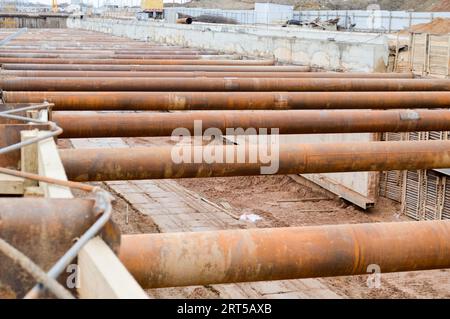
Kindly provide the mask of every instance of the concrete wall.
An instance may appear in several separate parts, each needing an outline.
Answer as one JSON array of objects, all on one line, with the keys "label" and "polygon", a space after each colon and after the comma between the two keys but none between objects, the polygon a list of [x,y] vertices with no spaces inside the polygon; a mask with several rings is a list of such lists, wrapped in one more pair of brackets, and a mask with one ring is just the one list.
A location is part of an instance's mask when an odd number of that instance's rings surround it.
[{"label": "concrete wall", "polygon": [[166,8],[169,22],[174,22],[176,14],[178,12],[195,16],[206,14],[220,16],[236,20],[240,24],[279,24],[291,19],[298,19],[304,21],[311,21],[319,17],[321,21],[340,17],[339,25],[347,29],[350,25],[355,24],[353,30],[358,31],[387,32],[403,30],[417,24],[428,23],[437,18],[450,18],[450,12],[415,12],[397,11],[375,10],[315,10],[293,11],[289,14],[275,10],[271,10],[266,12],[258,12],[255,10],[230,10],[174,7],[176,8]]},{"label": "concrete wall", "polygon": [[318,11],[300,11],[294,12],[294,18],[302,20],[309,21],[319,18],[323,21],[340,17],[339,25],[343,27],[348,27],[352,24],[356,24],[354,28],[355,30],[385,32],[389,32],[403,30],[417,24],[428,23],[437,18],[450,18],[450,12],[416,12],[396,11],[374,10],[322,10]]},{"label": "concrete wall", "polygon": [[0,28],[66,28],[66,22],[67,16],[56,15],[46,14],[38,14],[34,15],[30,14],[10,14],[4,13],[0,15]]},{"label": "concrete wall", "polygon": [[243,25],[220,25],[204,24],[182,25],[151,21],[133,21],[92,18],[69,18],[67,24],[69,28],[78,28],[107,33],[139,40],[175,45],[208,49],[214,49],[231,54],[240,54],[249,56],[272,57],[283,63],[306,65],[323,68],[329,70],[358,71],[368,72],[379,71],[385,71],[388,61],[388,48],[386,36],[378,34],[321,31],[313,30],[300,30],[277,27],[263,27]]}]

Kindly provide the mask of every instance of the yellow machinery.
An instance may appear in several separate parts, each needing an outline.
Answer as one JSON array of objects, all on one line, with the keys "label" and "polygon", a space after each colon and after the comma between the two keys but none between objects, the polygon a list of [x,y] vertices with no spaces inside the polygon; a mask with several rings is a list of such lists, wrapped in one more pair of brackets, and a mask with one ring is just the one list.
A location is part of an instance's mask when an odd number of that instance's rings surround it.
[{"label": "yellow machinery", "polygon": [[141,7],[142,11],[138,12],[137,16],[138,20],[157,19],[163,19],[164,17],[164,5],[163,0],[141,0]]},{"label": "yellow machinery", "polygon": [[52,9],[51,8],[52,12],[57,13],[58,11],[58,7],[57,0],[53,0],[51,1]]}]

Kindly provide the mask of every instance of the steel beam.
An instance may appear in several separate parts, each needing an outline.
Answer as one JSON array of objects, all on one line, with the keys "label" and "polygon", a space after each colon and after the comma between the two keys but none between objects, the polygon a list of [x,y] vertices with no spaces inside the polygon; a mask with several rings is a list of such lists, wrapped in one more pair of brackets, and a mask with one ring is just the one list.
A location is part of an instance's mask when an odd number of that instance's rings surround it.
[{"label": "steel beam", "polygon": [[375,270],[385,273],[450,268],[450,221],[427,221],[425,222],[403,222],[303,227],[216,231],[212,232],[178,233],[133,235],[122,236],[120,259],[143,288],[153,288],[217,284],[228,283],[354,275],[371,274]]}]

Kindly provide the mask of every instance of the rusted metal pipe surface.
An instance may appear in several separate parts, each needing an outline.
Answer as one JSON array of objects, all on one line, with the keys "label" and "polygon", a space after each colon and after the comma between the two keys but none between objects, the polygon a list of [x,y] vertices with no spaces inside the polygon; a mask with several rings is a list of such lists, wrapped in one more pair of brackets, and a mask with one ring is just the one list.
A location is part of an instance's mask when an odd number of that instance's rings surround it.
[{"label": "rusted metal pipe surface", "polygon": [[[94,200],[73,199],[13,198],[0,198],[0,237],[21,251],[46,271],[73,245],[73,241],[84,233],[96,220],[96,215],[93,210]],[[22,297],[35,283],[32,279],[22,274],[20,269],[0,252],[0,283],[11,287],[18,297]]]},{"label": "rusted metal pipe surface", "polygon": [[[102,54],[64,53],[57,53],[59,54],[51,53],[0,53],[0,58],[10,57],[25,58],[42,58],[65,59],[201,59],[203,55],[173,55],[168,52],[164,55],[154,55],[148,54],[144,55],[128,54],[115,55],[113,54]],[[223,56],[216,56],[215,57],[220,58]]]},{"label": "rusted metal pipe surface", "polygon": [[178,49],[172,49],[172,47],[168,47],[164,49],[159,47],[157,50],[152,49],[144,50],[135,49],[125,50],[106,50],[108,49],[99,50],[68,49],[39,50],[27,49],[0,49],[0,54],[20,54],[24,53],[31,54],[79,54],[83,55],[88,54],[123,55],[135,54],[142,55],[168,55],[166,54],[175,55],[216,55],[220,54],[216,51],[208,50]]},{"label": "rusted metal pipe surface", "polygon": [[75,77],[143,77],[153,78],[168,77],[178,78],[191,77],[195,78],[200,77],[217,77],[221,78],[225,77],[246,78],[340,78],[371,78],[390,79],[399,78],[410,79],[414,76],[410,73],[343,73],[321,72],[225,72],[216,72],[194,71],[177,72],[173,71],[165,72],[154,72],[142,71],[138,72],[128,71],[77,71],[37,70],[4,70],[0,72],[0,76],[25,77],[64,77],[68,78]]},{"label": "rusted metal pipe surface", "polygon": [[184,18],[180,18],[176,20],[176,23],[179,24],[192,24],[193,20],[191,17],[188,17]]},{"label": "rusted metal pipe surface", "polygon": [[126,267],[143,288],[155,288],[275,280],[339,276],[359,275],[372,273],[371,265],[378,266],[382,273],[450,268],[450,221],[424,221],[422,222],[403,222],[280,228],[214,231],[208,232],[148,234],[122,236],[122,243],[119,257]]},{"label": "rusted metal pipe surface", "polygon": [[0,64],[10,63],[35,64],[95,64],[116,65],[127,64],[134,65],[132,64],[141,65],[242,65],[255,66],[274,65],[274,60],[181,60],[183,59],[177,60],[143,59],[77,59],[33,58],[0,58]]},{"label": "rusted metal pipe surface", "polygon": [[136,91],[155,91],[222,92],[226,91],[265,92],[281,91],[288,92],[302,91],[306,92],[347,91],[360,91],[364,92],[371,91],[450,91],[450,80],[444,79],[338,79],[319,78],[315,79],[246,78],[142,78],[122,77],[84,78],[80,77],[72,78],[64,78],[1,77],[0,82],[0,89],[8,91]]},{"label": "rusted metal pipe surface", "polygon": [[67,70],[90,71],[155,71],[159,72],[178,71],[190,71],[236,72],[306,72],[310,71],[310,67],[304,66],[248,66],[242,65],[238,66],[226,65],[98,65],[85,65],[79,64],[75,65],[67,64],[2,64],[2,69],[7,70]]},{"label": "rusted metal pipe surface", "polygon": [[[260,175],[268,167],[277,167],[270,174],[298,174],[344,172],[371,171],[405,170],[450,168],[450,141],[403,141],[398,142],[336,143],[300,144],[275,144],[267,151],[267,144],[229,145],[192,146],[180,145],[155,146],[129,149],[125,152],[121,149],[69,149],[59,151],[69,179],[82,182],[95,181],[188,178]],[[261,158],[261,154],[264,150],[268,152],[269,160]]]},{"label": "rusted metal pipe surface", "polygon": [[448,108],[450,104],[450,92],[314,92],[233,92],[232,94],[224,92],[37,92],[5,91],[1,95],[6,103],[39,103],[46,101],[55,104],[54,110],[253,110],[324,109],[394,109],[417,108]]},{"label": "rusted metal pipe surface", "polygon": [[[120,137],[170,136],[176,128],[186,128],[193,134],[203,133],[210,128],[216,128],[224,132],[229,128],[254,128],[258,130],[264,128],[279,128],[279,134],[349,133],[360,132],[405,132],[428,131],[450,131],[450,110],[387,110],[383,111],[349,110],[303,110],[295,111],[207,111],[162,113],[154,112],[132,113],[63,112],[52,112],[52,119],[59,127],[63,128],[63,133],[60,138]],[[195,125],[195,121],[201,121],[201,124]]]}]

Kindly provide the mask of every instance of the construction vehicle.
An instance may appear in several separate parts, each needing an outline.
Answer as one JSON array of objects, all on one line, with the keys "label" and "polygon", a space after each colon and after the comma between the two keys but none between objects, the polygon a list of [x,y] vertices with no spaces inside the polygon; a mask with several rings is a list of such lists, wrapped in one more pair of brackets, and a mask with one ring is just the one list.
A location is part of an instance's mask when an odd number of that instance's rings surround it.
[{"label": "construction vehicle", "polygon": [[136,18],[139,20],[147,20],[152,19],[159,20],[164,18],[164,5],[163,0],[141,0],[141,11],[137,13]]},{"label": "construction vehicle", "polygon": [[52,0],[51,3],[52,9],[50,10],[54,13],[57,13],[58,11],[58,7],[57,0]]}]

